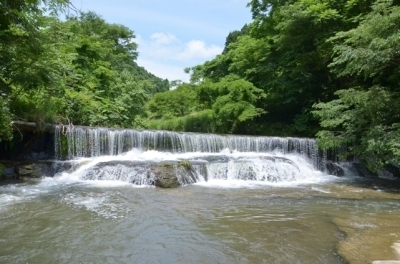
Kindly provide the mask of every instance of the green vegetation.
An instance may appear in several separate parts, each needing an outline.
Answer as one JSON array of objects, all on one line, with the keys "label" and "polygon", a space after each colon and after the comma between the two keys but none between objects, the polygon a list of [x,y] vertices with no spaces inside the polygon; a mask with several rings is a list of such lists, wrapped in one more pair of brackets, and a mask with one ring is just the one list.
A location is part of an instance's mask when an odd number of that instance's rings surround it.
[{"label": "green vegetation", "polygon": [[347,155],[355,155],[363,158],[372,170],[378,169],[388,164],[400,165],[400,42],[400,3],[392,1],[376,1],[372,6],[372,11],[364,17],[356,27],[347,31],[338,33],[327,41],[335,44],[333,51],[334,55],[333,60],[329,65],[334,73],[348,81],[336,94],[337,99],[324,103],[316,103],[314,112],[321,120],[321,125],[324,129],[317,134],[320,141],[320,145],[325,148],[330,148],[338,146],[347,146]]},{"label": "green vegetation", "polygon": [[156,93],[167,90],[170,83],[155,76],[136,64],[137,53],[134,32],[123,25],[109,24],[93,12],[79,14],[60,20],[61,12],[70,7],[67,0],[0,0],[0,106],[2,110],[0,117],[0,140],[9,140],[12,135],[11,120],[34,121],[40,123],[47,122],[97,126],[122,127],[143,127],[144,104]]},{"label": "green vegetation", "polygon": [[[380,0],[376,1],[368,0],[296,0],[292,1],[252,0],[248,4],[253,15],[253,21],[240,30],[232,32],[228,35],[223,53],[212,60],[186,70],[191,76],[191,84],[185,84],[172,91],[165,92],[162,96],[164,100],[153,98],[147,106],[149,111],[159,115],[150,115],[150,128],[226,133],[258,134],[280,136],[299,136],[318,137],[320,147],[324,149],[342,149],[341,158],[358,157],[366,161],[370,169],[375,170],[389,164],[400,165],[400,29],[400,1]],[[170,111],[154,111],[154,103],[160,109],[167,106],[168,98],[174,96],[181,98],[180,106],[185,110],[178,113]],[[189,86],[192,90],[189,97],[179,96]]]},{"label": "green vegetation", "polygon": [[178,166],[180,166],[187,170],[191,170],[192,169],[192,165],[190,161],[188,160],[182,160],[178,162]]},{"label": "green vegetation", "polygon": [[191,74],[191,83],[171,82],[157,78],[135,63],[137,55],[134,32],[122,25],[110,24],[94,13],[82,13],[60,20],[57,14],[68,8],[68,0],[0,0],[0,106],[2,110],[0,117],[0,140],[8,140],[12,137],[10,123],[13,119],[41,122],[71,123],[79,125],[146,128],[201,132],[232,133],[283,136],[317,136],[321,147],[325,149],[341,148],[343,158],[356,156],[364,160],[373,171],[389,164],[400,165],[400,29],[400,0],[297,0],[287,1],[265,0],[249,0],[253,21],[228,35],[223,52],[212,60],[185,70]]},{"label": "green vegetation", "polygon": [[0,176],[2,176],[4,172],[5,168],[3,164],[1,162],[0,165]]}]

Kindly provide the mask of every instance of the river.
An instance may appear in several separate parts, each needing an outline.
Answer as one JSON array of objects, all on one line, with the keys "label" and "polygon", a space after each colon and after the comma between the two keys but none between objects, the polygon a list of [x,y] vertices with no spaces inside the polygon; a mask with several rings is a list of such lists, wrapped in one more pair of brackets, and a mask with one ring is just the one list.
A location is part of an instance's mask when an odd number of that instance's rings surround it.
[{"label": "river", "polygon": [[[388,176],[381,178],[362,178],[345,169],[345,177],[331,176],[323,168],[327,158],[317,150],[315,141],[308,139],[224,136],[152,131],[111,131],[104,129],[81,130],[65,134],[68,139],[68,157],[73,167],[54,176],[13,184],[0,185],[0,263],[368,263],[374,260],[396,259],[391,246],[400,239],[400,180]],[[196,182],[173,189],[156,188],[151,183],[148,171],[122,165],[128,162],[169,162],[181,160],[201,161],[203,165],[192,169],[196,170]],[[63,153],[62,139],[55,141],[56,153]],[[60,139],[63,133],[56,134]]]},{"label": "river", "polygon": [[391,259],[395,257],[390,246],[400,238],[400,202],[399,181],[391,179],[368,179],[357,177],[338,178],[317,171],[309,170],[310,175],[296,181],[275,183],[232,179],[212,179],[173,189],[162,189],[149,186],[138,186],[125,181],[111,180],[83,180],[77,177],[77,172],[67,173],[23,183],[0,186],[0,263],[347,263],[365,263],[378,259]]}]

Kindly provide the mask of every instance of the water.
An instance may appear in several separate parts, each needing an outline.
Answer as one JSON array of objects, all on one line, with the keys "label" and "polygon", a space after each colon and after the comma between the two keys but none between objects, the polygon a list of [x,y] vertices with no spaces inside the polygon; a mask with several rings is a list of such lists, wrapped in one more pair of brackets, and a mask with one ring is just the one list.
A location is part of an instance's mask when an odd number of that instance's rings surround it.
[{"label": "water", "polygon": [[55,156],[61,159],[66,158],[70,160],[80,157],[97,157],[106,155],[111,156],[120,155],[137,148],[140,152],[151,150],[167,152],[174,154],[181,153],[219,153],[226,150],[242,152],[265,153],[278,152],[284,154],[294,153],[307,158],[310,163],[317,169],[323,169],[326,161],[326,153],[317,150],[317,140],[305,138],[295,138],[265,137],[205,134],[197,133],[182,133],[167,131],[156,131],[124,129],[92,128],[88,127],[73,127],[55,126]]},{"label": "water", "polygon": [[[389,177],[382,179],[367,179],[349,175],[343,178],[334,177],[318,170],[317,155],[311,140],[283,139],[272,149],[263,146],[270,138],[255,139],[239,138],[220,138],[204,147],[188,148],[186,144],[180,143],[166,149],[140,146],[139,139],[127,149],[125,140],[117,140],[114,133],[112,137],[103,137],[103,142],[92,140],[93,146],[100,146],[107,140],[112,139],[112,152],[94,147],[73,147],[68,154],[72,159],[73,169],[54,176],[12,185],[0,185],[0,263],[367,263],[373,260],[396,258],[390,246],[400,239],[400,194],[399,181]],[[195,182],[175,189],[154,188],[145,164],[192,160],[196,177]],[[69,138],[70,142],[84,142],[86,137]],[[192,136],[182,134],[187,140],[174,142],[194,142]],[[260,143],[257,148],[244,148],[244,141],[249,146],[256,146],[255,141]],[[225,139],[224,148],[216,149],[220,141]],[[236,149],[232,147],[232,141],[243,142],[236,145]],[[292,147],[283,146],[296,145],[288,142],[304,142]],[[138,138],[145,138],[139,131]],[[94,130],[89,134],[100,134]],[[194,134],[197,138],[206,136]],[[124,149],[121,153],[115,149]],[[159,143],[159,138],[152,136]]]},{"label": "water", "polygon": [[391,244],[400,239],[399,219],[400,211],[398,190],[387,186],[388,180],[378,184],[354,180],[344,180],[319,183],[278,186],[236,181],[203,183],[172,189],[162,189],[151,187],[139,187],[128,183],[111,181],[74,181],[55,177],[22,184],[1,186],[0,229],[0,263],[224,263],[344,263],[344,259],[352,263],[364,263],[376,259],[395,258],[390,248]]}]

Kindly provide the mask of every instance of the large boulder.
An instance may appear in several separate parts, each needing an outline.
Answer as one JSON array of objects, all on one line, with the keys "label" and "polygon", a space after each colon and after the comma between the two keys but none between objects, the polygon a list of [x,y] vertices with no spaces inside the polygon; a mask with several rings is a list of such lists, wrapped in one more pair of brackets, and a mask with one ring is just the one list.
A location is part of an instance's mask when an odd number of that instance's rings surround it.
[{"label": "large boulder", "polygon": [[181,184],[178,179],[177,174],[177,169],[175,164],[168,163],[164,163],[159,165],[154,168],[153,172],[155,176],[155,180],[154,182],[155,186],[163,188],[175,188],[180,186]]},{"label": "large boulder", "polygon": [[183,160],[176,163],[175,162],[163,163],[157,165],[151,170],[154,175],[154,185],[158,187],[165,188],[174,188],[178,187],[182,185],[191,184],[196,182],[196,178],[192,169],[192,163],[187,160]]}]

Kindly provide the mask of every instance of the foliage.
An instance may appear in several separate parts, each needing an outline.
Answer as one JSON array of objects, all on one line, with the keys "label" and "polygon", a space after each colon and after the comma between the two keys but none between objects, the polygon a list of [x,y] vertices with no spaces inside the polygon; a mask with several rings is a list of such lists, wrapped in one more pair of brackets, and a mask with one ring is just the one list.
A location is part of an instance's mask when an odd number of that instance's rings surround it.
[{"label": "foliage", "polygon": [[399,101],[400,65],[400,32],[400,0],[250,0],[249,5],[254,20],[242,28],[229,33],[222,53],[211,60],[184,70],[191,74],[191,84],[159,79],[135,63],[138,54],[134,31],[122,25],[110,24],[93,12],[82,13],[60,20],[56,15],[68,7],[68,0],[0,0],[0,108],[0,140],[8,140],[12,137],[10,121],[14,119],[42,122],[71,122],[79,125],[150,128],[182,131],[300,136],[314,136],[316,131],[320,147],[327,149],[338,148],[346,150],[342,156],[356,156],[366,161],[371,169],[378,169],[389,163],[400,165],[400,109]]},{"label": "foliage", "polygon": [[246,132],[245,127],[249,125],[249,121],[251,121],[255,118],[266,112],[263,109],[256,106],[259,100],[263,99],[264,95],[263,91],[257,88],[251,83],[233,76],[227,76],[219,82],[214,84],[216,90],[218,90],[218,96],[212,106],[216,119],[216,124],[218,132],[226,132],[230,133],[239,132]]},{"label": "foliage", "polygon": [[[243,119],[251,120],[251,128],[245,128],[243,132],[256,131],[264,134],[313,136],[319,130],[317,134],[320,147],[326,149],[339,148],[343,150],[342,157],[357,157],[363,159],[371,169],[376,170],[389,163],[400,165],[399,147],[399,127],[400,107],[399,103],[400,63],[400,30],[400,2],[396,0],[353,0],[349,1],[311,0],[292,0],[288,1],[266,0],[251,0],[248,5],[253,13],[253,22],[246,26],[245,30],[231,32],[228,36],[223,53],[201,65],[186,69],[191,75],[191,81],[197,88],[198,111],[211,108],[215,122],[215,131],[225,133],[238,133],[237,127],[244,128]],[[236,101],[233,93],[241,92],[241,87],[246,87],[245,81],[263,92],[255,101]],[[224,84],[229,76],[235,76],[244,82],[239,85]],[[230,87],[223,93],[221,87]]]},{"label": "foliage", "polygon": [[4,172],[5,168],[3,164],[1,162],[0,165],[0,176],[2,176]]},{"label": "foliage", "polygon": [[5,140],[10,140],[12,136],[12,131],[11,122],[12,120],[11,115],[7,101],[2,98],[4,97],[0,97],[0,106],[1,110],[0,119],[0,141]]},{"label": "foliage", "polygon": [[240,31],[232,32],[228,35],[224,52],[214,59],[186,70],[192,74],[192,83],[199,84],[203,82],[219,82],[226,76],[235,75],[251,83],[256,87],[263,90],[265,95],[260,106],[267,115],[253,120],[263,131],[267,131],[269,126],[280,123],[276,127],[290,125],[290,130],[293,135],[313,136],[314,132],[318,129],[318,121],[311,113],[312,105],[319,101],[328,101],[334,98],[334,92],[340,89],[347,80],[336,75],[328,66],[332,61],[334,43],[326,41],[341,30],[346,30],[355,26],[358,20],[369,12],[369,0],[342,1],[312,0],[281,1],[269,0],[252,0],[248,5],[251,9],[254,20]]},{"label": "foliage", "polygon": [[185,84],[181,85],[175,90],[157,94],[154,97],[147,105],[150,112],[149,116],[157,121],[150,121],[151,128],[187,131],[216,132],[223,133],[246,132],[250,127],[250,121],[264,113],[262,109],[257,106],[258,102],[264,97],[263,91],[255,87],[249,82],[234,76],[226,76],[218,83],[210,82],[205,82],[197,86]]},{"label": "foliage", "polygon": [[348,155],[354,155],[362,157],[367,160],[370,168],[375,169],[382,167],[385,163],[392,162],[399,164],[400,158],[398,148],[400,137],[399,123],[400,119],[399,106],[400,108],[399,94],[390,92],[386,89],[378,86],[374,86],[367,90],[353,89],[340,90],[336,93],[339,98],[326,103],[322,103],[316,104],[314,113],[320,118],[322,127],[331,130],[323,130],[317,133],[320,147],[327,149],[347,146]]},{"label": "foliage", "polygon": [[135,36],[133,31],[123,25],[109,24],[94,12],[82,13],[68,17],[64,21],[58,18],[58,14],[70,6],[68,0],[12,0],[0,0],[0,103],[2,110],[0,117],[0,140],[8,140],[12,137],[10,121],[15,119],[39,122],[66,122],[78,125],[88,125],[118,127],[143,127],[145,111],[144,105],[155,93],[167,90],[169,86],[168,80],[163,80],[155,76],[136,64],[137,52],[137,45],[134,41]]},{"label": "foliage", "polygon": [[188,84],[181,84],[178,88],[173,90],[155,94],[153,98],[148,102],[147,107],[150,112],[150,118],[155,119],[166,119],[174,117],[179,117],[184,116],[197,109],[193,103],[196,99],[195,91],[193,86]]},{"label": "foliage", "polygon": [[45,24],[45,20],[43,15],[44,11],[40,6],[47,4],[50,12],[54,13],[66,6],[66,1],[60,0],[49,0],[45,1],[33,0],[28,1],[22,0],[1,0],[0,5],[0,106],[2,110],[0,114],[0,140],[9,140],[12,135],[12,128],[10,122],[14,117],[13,110],[9,108],[12,103],[10,97],[13,91],[13,87],[23,86],[25,90],[31,90],[40,85],[44,85],[50,82],[49,76],[45,66],[40,61],[40,57],[45,53],[44,38],[40,30]]},{"label": "foliage", "polygon": [[336,44],[334,48],[335,56],[330,66],[340,76],[360,76],[369,80],[370,83],[378,83],[387,86],[398,86],[400,61],[400,32],[398,26],[400,23],[400,6],[391,6],[392,1],[380,0],[373,5],[372,12],[368,14],[358,27],[344,32],[340,32],[328,40]]},{"label": "foliage", "polygon": [[216,133],[214,113],[211,109],[201,111],[192,113],[186,116],[178,117],[167,119],[156,119],[148,121],[148,128],[162,130],[182,131],[195,132]]},{"label": "foliage", "polygon": [[182,167],[186,170],[190,170],[192,169],[192,165],[190,161],[188,160],[182,160],[178,162],[178,166]]},{"label": "foliage", "polygon": [[330,148],[347,146],[348,154],[358,156],[367,162],[368,166],[373,170],[379,169],[389,163],[400,165],[399,145],[400,135],[399,125],[400,121],[399,86],[400,51],[398,24],[400,24],[400,7],[392,5],[392,1],[376,1],[371,11],[360,23],[358,27],[337,34],[328,40],[336,44],[334,48],[335,56],[330,66],[338,75],[353,79],[351,83],[359,84],[358,88],[350,88],[336,92],[338,98],[329,102],[316,104],[314,113],[321,119],[321,125],[328,130],[322,130],[317,134],[322,148]]}]

